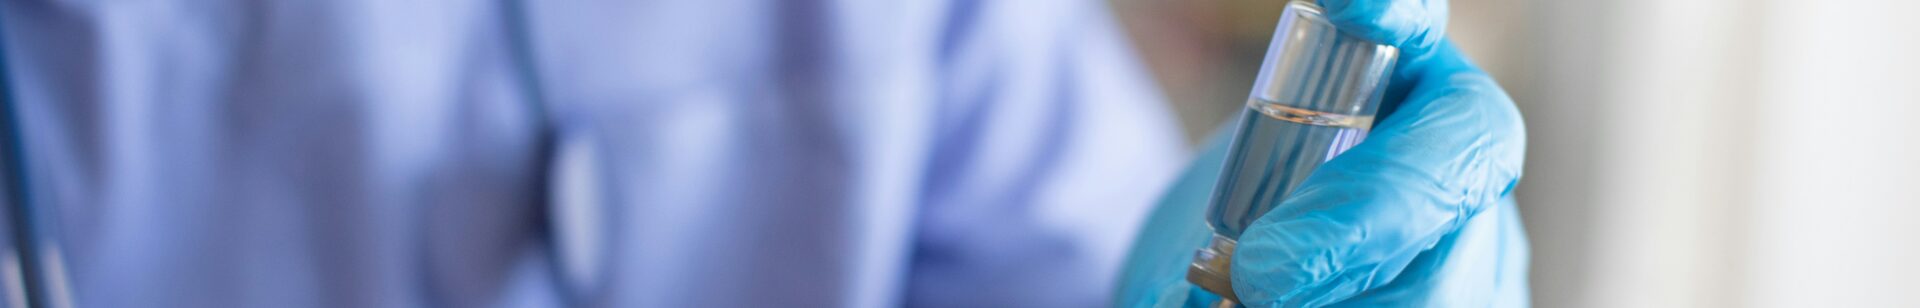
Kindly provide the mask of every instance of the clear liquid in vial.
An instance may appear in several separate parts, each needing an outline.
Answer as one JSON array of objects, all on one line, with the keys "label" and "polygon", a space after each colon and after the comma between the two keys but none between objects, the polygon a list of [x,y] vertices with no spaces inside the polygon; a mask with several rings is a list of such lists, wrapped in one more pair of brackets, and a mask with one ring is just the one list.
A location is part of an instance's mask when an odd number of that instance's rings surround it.
[{"label": "clear liquid in vial", "polygon": [[1292,107],[1282,103],[1253,99],[1248,102],[1229,152],[1207,216],[1215,234],[1236,241],[1248,225],[1280,203],[1321,164],[1356,145],[1366,136],[1374,118],[1370,115],[1353,115],[1319,112]]}]

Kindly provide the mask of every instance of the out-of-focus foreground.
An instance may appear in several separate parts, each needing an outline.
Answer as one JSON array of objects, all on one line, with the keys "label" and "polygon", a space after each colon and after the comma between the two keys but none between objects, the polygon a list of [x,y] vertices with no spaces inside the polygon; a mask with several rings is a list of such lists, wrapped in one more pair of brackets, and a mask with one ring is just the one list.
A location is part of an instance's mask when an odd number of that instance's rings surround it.
[{"label": "out-of-focus foreground", "polygon": [[[1920,112],[1920,18],[1905,16],[1920,11],[1920,1],[1890,0],[1795,1],[1791,0],[1594,1],[1454,0],[1449,35],[1508,89],[1528,119],[1529,143],[1526,178],[1516,192],[1532,243],[1532,287],[1535,304],[1546,307],[1859,306],[1920,306],[1920,252],[1920,207],[1920,122],[1911,119]],[[1200,136],[1238,112],[1284,0],[1167,1],[1114,0],[1117,10],[1191,136]]]}]

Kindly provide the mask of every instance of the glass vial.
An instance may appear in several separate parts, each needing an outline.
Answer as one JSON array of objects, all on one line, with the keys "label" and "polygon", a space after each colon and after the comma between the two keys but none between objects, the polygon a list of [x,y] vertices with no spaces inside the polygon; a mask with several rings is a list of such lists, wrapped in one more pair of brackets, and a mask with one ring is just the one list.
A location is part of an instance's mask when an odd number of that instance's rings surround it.
[{"label": "glass vial", "polygon": [[1248,225],[1277,205],[1319,165],[1359,143],[1370,128],[1399,50],[1338,32],[1319,7],[1307,1],[1292,1],[1285,8],[1263,61],[1259,75],[1238,124],[1221,176],[1212,196],[1206,218],[1214,236],[1197,254],[1189,268],[1187,280],[1227,300],[1238,302],[1230,278],[1230,262],[1238,238]]}]

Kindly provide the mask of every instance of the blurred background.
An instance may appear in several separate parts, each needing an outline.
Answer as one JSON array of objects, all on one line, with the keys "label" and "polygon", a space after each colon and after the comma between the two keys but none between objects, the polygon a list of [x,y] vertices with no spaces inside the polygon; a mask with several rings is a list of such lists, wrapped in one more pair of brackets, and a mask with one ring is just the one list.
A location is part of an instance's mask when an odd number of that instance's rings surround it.
[{"label": "blurred background", "polygon": [[[1528,121],[1529,143],[1526,177],[1516,192],[1532,244],[1532,287],[1535,304],[1544,307],[1920,307],[1920,221],[1920,184],[1920,49],[1920,0],[1713,0],[1653,1],[1453,0],[1448,34],[1511,93]],[[1117,11],[1193,140],[1224,122],[1241,107],[1284,0],[1112,0]]]}]

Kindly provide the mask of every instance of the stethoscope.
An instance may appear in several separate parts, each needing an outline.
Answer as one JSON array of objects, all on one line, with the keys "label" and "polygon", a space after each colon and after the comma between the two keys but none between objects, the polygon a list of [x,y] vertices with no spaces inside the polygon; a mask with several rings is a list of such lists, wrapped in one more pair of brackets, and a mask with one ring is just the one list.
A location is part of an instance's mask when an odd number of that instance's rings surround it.
[{"label": "stethoscope", "polygon": [[[6,307],[66,307],[64,298],[54,291],[65,289],[57,284],[65,279],[54,279],[59,273],[52,273],[46,258],[57,258],[58,245],[46,231],[50,228],[45,211],[32,202],[29,185],[27,179],[18,119],[18,114],[7,78],[0,76],[0,174],[0,181],[4,181],[4,202],[6,209],[8,241],[12,244],[1,258],[11,261],[0,265],[8,268],[0,271],[13,277],[0,277],[9,280],[6,284]],[[0,71],[5,71],[6,65],[0,63]]]},{"label": "stethoscope", "polygon": [[7,241],[11,244],[0,258],[6,262],[0,265],[0,273],[5,273],[4,292],[4,306],[42,308],[71,306],[62,290],[66,290],[59,267],[49,265],[58,263],[50,259],[60,257],[59,247],[50,232],[53,228],[51,217],[46,208],[37,206],[32,197],[28,173],[19,113],[9,71],[4,39],[0,39],[0,191],[5,191],[0,203],[5,205]]},{"label": "stethoscope", "polygon": [[[541,130],[538,134],[541,151],[537,160],[550,164],[555,161],[558,149],[562,144],[562,132],[551,113],[546,84],[542,81],[534,35],[534,27],[528,0],[503,0],[502,20],[507,29],[506,38],[517,82],[522,88],[528,114],[537,122],[534,126]],[[593,271],[580,268],[572,268],[559,261],[570,259],[562,246],[559,231],[550,220],[547,255],[552,273],[550,277],[558,293],[560,304],[567,307],[596,306],[596,299],[606,292],[599,277],[584,273]],[[573,250],[572,253],[596,255],[585,259],[597,261],[583,261],[590,264],[571,264],[576,267],[593,268],[603,267],[605,262],[612,259],[606,249]],[[606,232],[610,224],[585,224],[591,229],[579,232]],[[563,216],[558,208],[548,208],[548,215]],[[582,245],[606,244],[602,243],[578,243]],[[612,209],[600,208],[600,212]]]},{"label": "stethoscope", "polygon": [[[63,268],[58,266],[61,248],[52,230],[56,230],[51,209],[37,204],[33,198],[18,106],[4,36],[0,34],[0,195],[0,205],[5,205],[5,241],[13,244],[0,251],[0,300],[0,307],[65,308],[72,306]],[[508,25],[508,35],[521,85],[526,88],[529,111],[539,120],[547,121],[545,98],[538,78],[525,0],[505,0],[504,20]],[[583,287],[564,279],[557,279],[565,304],[581,305],[590,297]]]}]

